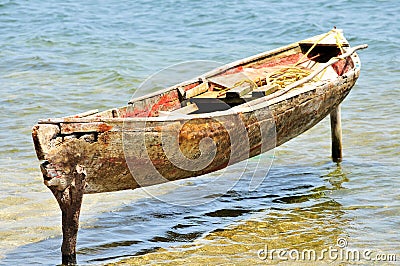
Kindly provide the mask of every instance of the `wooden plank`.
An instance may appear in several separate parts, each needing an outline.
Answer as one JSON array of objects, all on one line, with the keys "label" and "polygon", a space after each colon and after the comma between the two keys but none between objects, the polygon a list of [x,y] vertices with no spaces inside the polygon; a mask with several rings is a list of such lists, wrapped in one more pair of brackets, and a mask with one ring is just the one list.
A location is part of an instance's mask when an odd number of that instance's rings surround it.
[{"label": "wooden plank", "polygon": [[60,124],[61,130],[61,134],[65,134],[65,135],[77,133],[94,132],[104,132],[108,131],[113,130],[119,130],[119,128],[115,129],[114,126],[103,122],[93,122],[91,123],[62,123]]},{"label": "wooden plank", "polygon": [[205,92],[208,91],[209,87],[207,82],[203,82],[205,83],[200,84],[197,86],[185,92],[185,98],[188,99],[199,95],[200,94]]},{"label": "wooden plank", "polygon": [[256,89],[252,91],[252,97],[261,97],[272,94],[273,93],[280,89],[279,85],[275,84],[272,85],[267,85],[259,87]]},{"label": "wooden plank", "polygon": [[233,88],[226,92],[226,98],[240,98],[252,91],[255,87],[256,89],[256,84],[251,83],[253,82],[247,81],[249,82],[244,82],[239,86]]},{"label": "wooden plank", "polygon": [[218,76],[210,78],[207,80],[210,82],[220,86],[221,87],[225,88],[229,88],[234,87],[237,83],[247,79],[250,79],[242,72],[238,72],[240,73],[234,73],[234,74]]},{"label": "wooden plank", "polygon": [[226,98],[239,98],[251,92],[257,86],[255,82],[261,79],[265,79],[265,73],[264,69],[260,69],[246,68],[241,72],[227,75],[219,76],[214,77],[209,79],[209,82],[213,83],[219,86],[229,90],[226,91]]}]

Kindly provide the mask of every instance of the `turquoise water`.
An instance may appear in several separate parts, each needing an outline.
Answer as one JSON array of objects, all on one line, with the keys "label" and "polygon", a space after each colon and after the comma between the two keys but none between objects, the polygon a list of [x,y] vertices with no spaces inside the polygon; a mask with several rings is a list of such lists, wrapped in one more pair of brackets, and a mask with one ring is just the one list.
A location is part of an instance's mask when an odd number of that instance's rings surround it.
[{"label": "turquoise water", "polygon": [[[368,43],[370,48],[359,53],[362,63],[361,77],[341,107],[344,143],[344,162],[338,167],[330,161],[330,136],[329,121],[325,120],[311,130],[275,150],[275,158],[269,174],[261,186],[255,192],[249,192],[245,178],[224,196],[209,194],[215,200],[208,204],[192,207],[172,206],[150,197],[141,190],[85,196],[78,242],[78,261],[83,264],[102,264],[133,256],[148,258],[147,263],[175,263],[165,253],[182,246],[200,242],[209,247],[188,255],[188,261],[197,262],[210,257],[210,263],[221,263],[250,264],[257,262],[257,250],[272,241],[287,240],[286,248],[307,247],[310,242],[322,246],[332,245],[339,236],[346,238],[352,248],[368,248],[381,253],[396,253],[400,261],[400,193],[399,168],[400,142],[400,87],[399,50],[400,46],[399,7],[398,1],[248,1],[106,1],[87,1],[80,3],[73,1],[0,1],[0,232],[0,264],[8,265],[35,264],[53,265],[60,262],[61,227],[58,207],[50,192],[43,184],[30,135],[32,126],[41,118],[63,116],[95,109],[103,109],[124,105],[144,80],[153,73],[171,65],[192,60],[209,60],[226,63],[330,30],[334,25],[342,29],[352,45]],[[250,235],[256,245],[249,252],[250,259],[240,255],[247,242],[239,239],[228,247],[237,251],[235,256],[210,252],[221,246],[221,242],[208,240],[215,234],[230,231]],[[179,197],[190,201],[190,191],[173,191],[166,185],[157,190],[166,197]],[[254,219],[270,228],[266,236],[248,225]],[[227,182],[242,170],[240,165],[231,167]],[[201,183],[210,176],[192,180]],[[287,238],[288,234],[299,237],[295,239]],[[271,230],[284,225],[284,230]]]}]

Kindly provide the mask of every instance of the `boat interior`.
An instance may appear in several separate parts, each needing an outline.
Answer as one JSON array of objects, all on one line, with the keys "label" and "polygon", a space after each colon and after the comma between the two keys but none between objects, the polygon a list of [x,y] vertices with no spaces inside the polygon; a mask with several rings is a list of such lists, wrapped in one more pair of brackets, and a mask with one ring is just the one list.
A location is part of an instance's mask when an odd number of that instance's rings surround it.
[{"label": "boat interior", "polygon": [[[73,116],[79,118],[83,117],[92,118],[98,117],[105,118],[160,117],[164,116],[198,114],[225,110],[265,96],[273,97],[275,93],[290,84],[307,76],[322,64],[343,53],[343,47],[349,46],[343,37],[344,41],[339,46],[336,42],[321,43],[315,44],[312,39],[296,43],[278,50],[258,55],[227,65],[195,79],[151,94],[133,99],[125,106],[100,112],[95,110]],[[355,66],[349,56],[346,60],[341,60],[325,69],[311,81],[316,81],[333,79],[344,74]]]}]

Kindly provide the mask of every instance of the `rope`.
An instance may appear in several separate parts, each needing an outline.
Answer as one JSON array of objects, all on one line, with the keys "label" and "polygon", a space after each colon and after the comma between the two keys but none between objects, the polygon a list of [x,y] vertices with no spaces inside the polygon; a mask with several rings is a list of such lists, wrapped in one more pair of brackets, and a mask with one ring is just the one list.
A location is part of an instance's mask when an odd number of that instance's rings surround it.
[{"label": "rope", "polygon": [[[286,66],[267,74],[264,81],[260,77],[256,82],[250,79],[245,79],[238,82],[232,87],[228,88],[222,89],[218,95],[218,97],[224,95],[227,91],[242,85],[246,82],[255,87],[261,86],[265,83],[264,85],[268,85],[272,87],[278,86],[278,89],[282,89],[291,84],[306,77],[312,73],[311,69],[306,68],[299,65],[303,63],[314,58],[318,57],[319,55],[313,57],[304,61],[315,47],[324,39],[331,34],[335,33],[334,37],[336,42],[337,47],[339,48],[342,54],[344,53],[343,46],[341,42],[341,36],[339,31],[334,28],[319,38],[308,50],[297,62],[290,66]],[[319,77],[315,77],[308,82],[314,81],[318,81]]]},{"label": "rope", "polygon": [[[343,46],[342,46],[340,33],[335,29],[333,29],[328,32],[319,38],[297,62],[291,66],[281,68],[271,73],[266,76],[266,84],[271,86],[278,85],[282,89],[289,85],[310,75],[312,71],[310,69],[299,67],[299,65],[303,63],[304,60],[317,45],[324,39],[331,34],[335,32],[335,38],[337,47],[339,48],[342,54],[344,53]],[[320,78],[316,77],[308,82],[314,81],[318,81]]]}]

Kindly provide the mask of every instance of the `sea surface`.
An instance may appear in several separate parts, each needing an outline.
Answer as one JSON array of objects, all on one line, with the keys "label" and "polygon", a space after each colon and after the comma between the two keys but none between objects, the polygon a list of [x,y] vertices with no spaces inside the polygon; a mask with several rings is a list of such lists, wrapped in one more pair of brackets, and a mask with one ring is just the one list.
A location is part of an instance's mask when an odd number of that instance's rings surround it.
[{"label": "sea surface", "polygon": [[[179,190],[168,184],[156,187],[151,194],[143,190],[125,191],[84,196],[77,250],[79,264],[84,265],[122,264],[179,265],[251,265],[304,262],[296,256],[296,251],[333,249],[371,251],[371,259],[395,256],[400,261],[400,44],[400,6],[397,0],[380,1],[330,0],[257,1],[173,1],[169,0],[107,1],[44,1],[0,0],[0,265],[55,265],[61,263],[61,213],[50,191],[44,186],[30,135],[32,126],[41,118],[67,116],[93,109],[104,109],[125,105],[146,79],[154,73],[175,64],[196,60],[210,60],[214,62],[226,63],[327,31],[335,26],[342,29],[352,45],[368,43],[369,49],[358,52],[362,63],[361,75],[352,91],[342,105],[342,115],[344,160],[339,166],[330,159],[330,124],[327,118],[312,129],[269,153],[249,161],[245,171],[242,164],[231,166],[224,172],[225,182],[235,184],[224,193],[216,193],[211,189],[202,194],[206,200],[201,204],[170,204],[168,198],[191,203],[198,187],[212,179],[213,174],[185,181]],[[265,179],[254,191],[250,191],[248,182],[253,172],[252,167],[265,168]],[[356,263],[358,261],[326,255],[319,263]],[[292,257],[277,256],[277,252],[262,260],[263,250],[270,255],[271,249],[292,251]],[[165,82],[175,81],[171,74]]]}]

